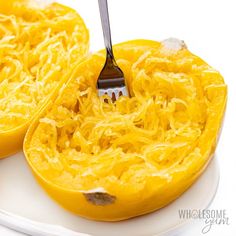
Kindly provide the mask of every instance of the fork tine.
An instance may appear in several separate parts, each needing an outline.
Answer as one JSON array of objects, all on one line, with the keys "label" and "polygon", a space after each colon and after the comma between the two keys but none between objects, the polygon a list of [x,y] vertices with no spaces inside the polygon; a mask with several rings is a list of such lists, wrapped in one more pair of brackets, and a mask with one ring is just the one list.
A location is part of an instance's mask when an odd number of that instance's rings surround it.
[{"label": "fork tine", "polygon": [[109,19],[108,11],[107,0],[98,0],[101,20],[103,31],[104,39],[106,50],[106,60],[103,68],[99,75],[97,83],[98,93],[99,96],[106,94],[111,98],[114,103],[119,97],[123,95],[125,96],[129,96],[129,94],[126,86],[125,83],[124,75],[122,71],[118,66],[116,62],[113,54],[111,38]]},{"label": "fork tine", "polygon": [[126,86],[124,86],[122,87],[109,88],[105,89],[98,89],[98,95],[101,96],[105,95],[106,94],[111,98],[113,102],[117,100],[121,96],[129,96],[129,94]]}]

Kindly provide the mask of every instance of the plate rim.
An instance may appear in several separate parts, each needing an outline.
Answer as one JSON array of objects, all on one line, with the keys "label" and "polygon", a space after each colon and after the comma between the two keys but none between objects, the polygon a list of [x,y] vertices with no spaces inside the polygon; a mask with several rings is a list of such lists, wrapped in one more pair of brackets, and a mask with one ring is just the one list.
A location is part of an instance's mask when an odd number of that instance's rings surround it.
[{"label": "plate rim", "polygon": [[[73,230],[68,227],[64,227],[59,225],[46,223],[41,222],[36,220],[32,220],[28,217],[21,216],[18,214],[16,214],[0,209],[0,225],[1,225],[12,230],[24,234],[22,235],[47,236],[67,236],[65,235],[72,236],[96,236],[93,234],[89,233],[83,233]],[[212,192],[203,203],[200,209],[204,210],[209,208],[216,196],[219,184],[220,178],[220,173],[219,162],[217,156],[213,155],[208,162],[200,175],[194,183],[181,195],[177,199],[181,198],[184,194],[188,192],[199,180],[208,168],[212,165],[214,165],[216,179],[213,181],[214,185],[212,189]],[[168,235],[173,232],[182,230],[193,222],[193,219],[185,219],[180,221],[157,233],[152,233],[148,236],[163,236]],[[176,201],[174,200],[171,204],[167,205],[167,207]],[[161,208],[165,210],[165,207]],[[22,227],[23,224],[26,227]],[[51,234],[53,229],[53,235]]]}]

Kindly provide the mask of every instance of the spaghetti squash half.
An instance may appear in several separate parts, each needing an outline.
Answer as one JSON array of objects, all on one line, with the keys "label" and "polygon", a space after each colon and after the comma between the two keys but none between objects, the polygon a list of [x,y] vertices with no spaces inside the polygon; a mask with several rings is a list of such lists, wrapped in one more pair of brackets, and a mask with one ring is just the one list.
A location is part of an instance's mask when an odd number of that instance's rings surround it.
[{"label": "spaghetti squash half", "polygon": [[52,96],[55,90],[60,87],[69,77],[70,70],[87,54],[89,37],[85,24],[77,12],[65,6],[55,3],[41,8],[31,1],[23,0],[0,0],[0,158],[16,152],[22,147],[23,138],[31,120],[33,119]]},{"label": "spaghetti squash half", "polygon": [[65,87],[61,90],[55,102],[47,107],[37,120],[33,122],[28,131],[24,143],[24,152],[28,162],[34,174],[45,190],[58,202],[65,208],[77,214],[90,219],[109,221],[121,220],[151,212],[166,205],[178,197],[192,184],[205,168],[214,152],[226,103],[227,89],[222,77],[219,73],[198,57],[189,52],[182,41],[168,40],[161,43],[147,40],[135,40],[114,46],[114,51],[117,62],[125,74],[131,97],[120,97],[114,104],[107,96],[108,102],[104,102],[104,97],[97,97],[96,82],[105,60],[104,52],[96,53],[79,65]]}]

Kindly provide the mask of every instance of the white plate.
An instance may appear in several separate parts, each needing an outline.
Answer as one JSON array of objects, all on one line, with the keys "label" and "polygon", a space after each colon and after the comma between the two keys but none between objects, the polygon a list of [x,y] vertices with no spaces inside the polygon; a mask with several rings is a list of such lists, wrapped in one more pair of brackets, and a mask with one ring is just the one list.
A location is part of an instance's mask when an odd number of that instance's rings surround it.
[{"label": "white plate", "polygon": [[[207,208],[214,197],[217,189],[219,178],[219,171],[216,159],[213,159],[204,173],[193,186],[178,199],[168,206],[160,210],[150,214],[121,222],[111,223],[90,221],[74,215],[66,211],[49,198],[47,194],[42,190],[33,177],[27,165],[23,153],[19,153],[11,157],[0,161],[0,210],[0,223],[16,230],[36,236],[60,236],[75,236],[81,233],[97,236],[127,236],[136,236],[161,235],[176,231],[188,222],[179,218],[178,210],[183,209],[203,209]],[[10,215],[5,212],[11,212]],[[40,224],[39,222],[48,224]],[[13,215],[22,216],[17,217]],[[27,219],[20,217],[26,217]]]}]

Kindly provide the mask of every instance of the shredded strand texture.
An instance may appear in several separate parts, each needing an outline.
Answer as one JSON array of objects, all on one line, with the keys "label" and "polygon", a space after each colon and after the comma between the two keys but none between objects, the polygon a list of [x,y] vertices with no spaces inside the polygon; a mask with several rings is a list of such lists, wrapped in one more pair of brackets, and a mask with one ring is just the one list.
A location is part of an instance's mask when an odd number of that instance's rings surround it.
[{"label": "shredded strand texture", "polygon": [[87,30],[81,18],[74,10],[55,3],[47,6],[44,8],[40,8],[26,1],[15,1],[11,0],[6,2],[1,0],[0,3],[1,7],[0,12],[0,132],[7,131],[18,127],[31,119],[36,112],[69,70],[83,55],[87,53],[88,45],[88,39]]},{"label": "shredded strand texture", "polygon": [[196,161],[200,162],[205,154],[204,146],[209,150],[210,143],[216,135],[214,120],[219,123],[216,117],[217,104],[221,107],[225,94],[225,86],[219,73],[197,57],[193,55],[185,48],[176,51],[167,49],[161,45],[154,47],[131,46],[116,46],[115,51],[117,60],[124,73],[131,94],[131,98],[121,97],[113,104],[108,96],[108,103],[104,102],[104,98],[97,97],[96,81],[105,58],[100,54],[95,55],[83,65],[73,80],[71,80],[54,105],[46,115],[41,118],[32,136],[28,149],[29,157],[37,170],[46,178],[51,179],[54,183],[64,187],[78,190],[91,189],[102,187],[111,193],[116,188],[129,191],[137,191],[145,188],[150,179],[154,181],[150,188],[158,188],[158,185],[171,181],[174,173],[186,171],[191,164]]}]

